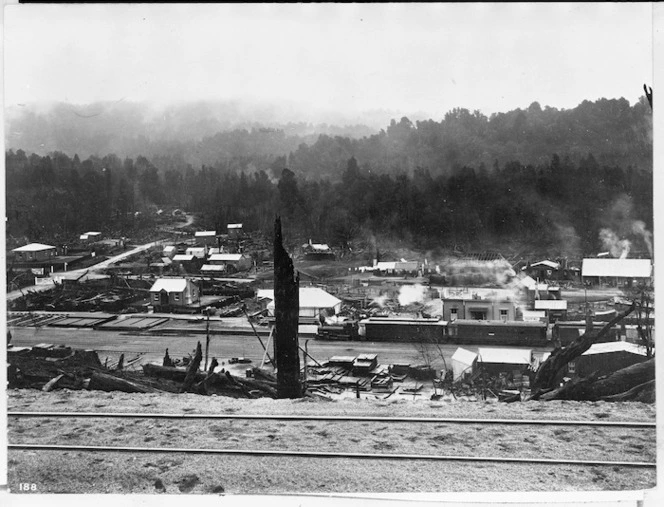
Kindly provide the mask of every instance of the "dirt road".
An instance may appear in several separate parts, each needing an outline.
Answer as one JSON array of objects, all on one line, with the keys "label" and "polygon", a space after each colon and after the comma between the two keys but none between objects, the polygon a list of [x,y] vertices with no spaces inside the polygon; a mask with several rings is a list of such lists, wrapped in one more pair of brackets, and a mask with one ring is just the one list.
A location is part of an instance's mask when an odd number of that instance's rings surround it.
[{"label": "dirt road", "polygon": [[[179,358],[191,353],[195,348],[198,341],[205,345],[205,335],[198,334],[180,335],[141,335],[125,332],[41,327],[37,328],[16,327],[12,329],[12,344],[16,346],[33,346],[40,343],[60,344],[78,348],[97,350],[103,363],[105,356],[115,360],[122,353],[132,357],[137,354],[144,353],[141,362],[161,362],[167,347],[171,357]],[[423,360],[422,354],[417,345],[409,343],[375,342],[339,342],[310,339],[308,343],[308,351],[315,358],[322,361],[336,355],[355,356],[361,353],[377,353],[379,363],[384,364],[405,363],[422,364]],[[254,365],[258,365],[263,357],[263,349],[255,336],[212,335],[210,343],[210,357],[216,357],[220,363],[232,357],[246,357],[252,360]],[[440,345],[445,361],[441,358],[437,348],[431,349],[432,366],[437,369],[442,369],[446,365],[451,369],[451,357],[459,345]],[[539,357],[551,348],[534,348],[534,354]],[[476,346],[463,346],[469,350],[478,351]],[[306,339],[300,339],[300,345],[304,347]],[[266,344],[266,337],[261,338]]]},{"label": "dirt road", "polygon": [[[85,268],[66,271],[56,272],[51,276],[58,276],[63,275],[69,278],[77,278],[87,273],[91,274],[108,267],[128,257],[146,250],[161,243],[164,240],[159,240],[147,244],[141,245],[105,260],[95,265]],[[7,293],[6,297],[7,301],[11,301],[20,297],[29,291],[39,292],[48,290],[53,288],[52,284],[46,285],[35,285],[24,287],[21,289]]]}]

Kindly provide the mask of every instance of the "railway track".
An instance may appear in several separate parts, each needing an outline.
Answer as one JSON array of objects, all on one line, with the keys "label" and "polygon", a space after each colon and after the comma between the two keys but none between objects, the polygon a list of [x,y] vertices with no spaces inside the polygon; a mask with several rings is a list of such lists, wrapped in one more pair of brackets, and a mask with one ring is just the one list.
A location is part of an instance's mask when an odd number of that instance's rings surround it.
[{"label": "railway track", "polygon": [[131,412],[118,413],[108,412],[46,412],[24,411],[9,411],[7,417],[86,418],[139,419],[171,419],[175,420],[188,419],[227,420],[265,420],[288,421],[330,421],[353,422],[417,423],[480,424],[522,425],[571,426],[616,427],[623,428],[656,428],[656,423],[641,421],[567,421],[544,419],[529,419],[525,420],[509,419],[463,418],[398,417],[376,416],[309,416],[284,414],[280,415],[246,414],[178,414]]},{"label": "railway track", "polygon": [[[396,425],[415,433],[413,429],[419,425],[435,425],[439,428],[451,426],[490,426],[494,427],[531,426],[546,431],[552,430],[557,435],[567,435],[560,427],[566,427],[570,430],[590,430],[655,431],[655,423],[642,421],[567,421],[540,419],[517,420],[505,419],[357,416],[325,416],[241,414],[184,414],[150,413],[76,412],[32,412],[10,411],[7,416],[12,420],[76,420],[97,419],[102,421],[135,420],[128,426],[135,425],[140,421],[164,421],[170,424],[185,421],[192,424],[196,421],[225,421],[230,424],[235,421],[252,421],[255,425],[229,428],[227,432],[245,432],[249,435],[261,431],[260,424],[278,422],[282,427],[289,423],[309,423],[296,431],[309,432],[331,445],[337,445],[332,441],[328,441],[323,423],[342,425],[346,436],[370,432],[366,428],[354,434],[349,426],[360,423],[364,425],[379,424]],[[551,458],[538,456],[486,455],[413,453],[397,452],[390,453],[356,452],[341,450],[321,450],[317,444],[313,450],[294,450],[290,448],[236,448],[164,446],[147,447],[124,445],[68,445],[35,442],[9,443],[8,450],[106,452],[120,453],[161,454],[170,453],[187,454],[251,456],[281,456],[297,458],[340,458],[364,460],[425,461],[513,463],[528,464],[626,467],[631,468],[654,468],[657,464],[653,461],[635,460]],[[144,432],[159,431],[151,427]],[[274,423],[266,427],[274,431]],[[600,442],[605,436],[596,435]],[[135,436],[147,434],[139,432]],[[270,433],[271,438],[279,438]],[[529,437],[523,436],[527,443]]]}]

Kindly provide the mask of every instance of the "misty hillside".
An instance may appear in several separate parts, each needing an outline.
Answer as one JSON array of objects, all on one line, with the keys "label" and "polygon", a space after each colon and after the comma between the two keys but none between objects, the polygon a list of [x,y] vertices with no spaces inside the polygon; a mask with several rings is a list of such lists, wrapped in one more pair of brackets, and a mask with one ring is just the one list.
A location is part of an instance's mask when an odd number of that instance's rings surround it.
[{"label": "misty hillside", "polygon": [[[458,167],[490,167],[516,160],[526,165],[545,163],[553,153],[568,155],[577,163],[591,152],[599,164],[651,170],[652,162],[652,116],[647,102],[643,99],[631,106],[626,99],[603,99],[593,102],[585,101],[575,108],[564,110],[532,104],[527,108],[487,116],[464,109],[454,109],[439,120],[412,121],[405,117],[388,122],[385,112],[375,111],[364,118],[374,126],[324,123],[286,122],[283,118],[296,118],[298,113],[287,104],[249,106],[238,102],[212,103],[208,102],[184,103],[159,109],[123,101],[79,106],[60,104],[46,108],[16,106],[7,111],[6,148],[44,155],[56,151],[85,158],[113,154],[122,157],[160,159],[159,170],[184,170],[187,164],[195,167],[221,165],[242,170],[267,170],[281,156],[279,163],[306,177],[339,177],[350,157],[355,156],[363,166],[378,172],[412,174],[416,168],[428,169],[433,175],[446,174]],[[380,129],[375,127],[380,116],[386,120]]]},{"label": "misty hillside", "polygon": [[361,137],[376,133],[389,119],[389,112],[374,111],[360,118],[377,127],[348,123],[359,118],[337,114],[324,114],[336,124],[300,120],[307,117],[314,119],[322,115],[315,112],[309,115],[300,112],[287,104],[249,105],[238,101],[216,102],[190,102],[158,107],[145,104],[119,101],[79,105],[62,103],[46,105],[19,105],[6,108],[6,147],[44,155],[56,151],[83,157],[113,153],[123,157],[127,156],[177,154],[193,165],[212,164],[218,160],[236,155],[245,156],[250,152],[255,153],[255,145],[244,151],[215,145],[219,140],[218,134],[236,131],[240,133],[229,138],[229,144],[235,144],[242,133],[255,131],[258,144],[263,144],[276,129],[278,141],[265,148],[270,154],[279,155],[287,154],[303,142],[314,142],[319,134],[338,136]]},{"label": "misty hillside", "polygon": [[[451,110],[441,121],[393,120],[383,131],[354,138],[349,132],[360,133],[365,127],[336,128],[302,123],[274,126],[230,127],[243,116],[239,110],[181,106],[151,117],[147,109],[120,102],[105,110],[92,106],[75,110],[63,104],[47,113],[26,112],[12,118],[6,162],[8,244],[67,242],[83,230],[102,230],[130,236],[139,229],[151,228],[158,209],[180,208],[200,215],[197,226],[223,230],[228,222],[243,222],[248,230],[260,229],[270,234],[274,214],[282,215],[288,236],[296,242],[312,238],[343,249],[374,251],[378,245],[396,241],[422,249],[488,250],[579,258],[629,243],[633,248],[631,255],[651,255],[651,233],[653,220],[652,113],[644,99],[631,106],[626,100],[600,100],[562,111],[533,104],[527,109],[487,116],[462,109]],[[104,155],[86,156],[76,146]],[[315,128],[328,129],[328,134],[315,134]],[[41,139],[43,147],[30,153]]]}]

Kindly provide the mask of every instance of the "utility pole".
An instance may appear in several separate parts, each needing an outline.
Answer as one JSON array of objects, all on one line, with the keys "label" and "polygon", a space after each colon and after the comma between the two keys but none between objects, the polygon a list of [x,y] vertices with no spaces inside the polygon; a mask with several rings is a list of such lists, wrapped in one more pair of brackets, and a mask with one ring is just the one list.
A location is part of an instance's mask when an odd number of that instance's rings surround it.
[{"label": "utility pole", "polygon": [[206,339],[205,360],[204,371],[207,371],[208,363],[209,352],[210,338],[209,325],[210,327],[210,309],[209,307],[205,309],[205,312],[207,316],[206,323]]}]

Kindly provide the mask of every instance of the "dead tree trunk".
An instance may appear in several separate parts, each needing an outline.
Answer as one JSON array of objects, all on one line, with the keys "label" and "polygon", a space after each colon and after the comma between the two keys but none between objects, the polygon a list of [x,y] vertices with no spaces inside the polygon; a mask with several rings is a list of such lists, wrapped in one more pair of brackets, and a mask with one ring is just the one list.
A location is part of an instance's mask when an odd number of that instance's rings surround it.
[{"label": "dead tree trunk", "polygon": [[300,381],[300,367],[298,343],[299,303],[299,276],[295,276],[292,260],[284,248],[282,241],[282,231],[280,218],[278,216],[275,221],[274,264],[275,329],[275,340],[277,375],[277,393],[279,398],[298,398],[302,396],[302,391]]},{"label": "dead tree trunk", "polygon": [[163,359],[163,364],[161,364],[165,367],[170,367],[174,366],[173,362],[169,356],[168,347],[165,352],[165,355]]},{"label": "dead tree trunk", "polygon": [[199,371],[199,367],[202,360],[202,349],[200,341],[196,343],[197,345],[196,351],[194,357],[188,367],[186,376],[183,385],[181,392],[186,392],[190,389],[194,382]]},{"label": "dead tree trunk", "polygon": [[542,390],[550,389],[555,386],[556,378],[559,371],[568,363],[588,350],[592,345],[609,332],[612,327],[623,319],[634,310],[635,306],[633,303],[626,311],[619,314],[597,332],[587,332],[578,338],[567,347],[559,348],[554,350],[549,358],[542,364],[538,370],[533,383],[533,399],[537,399]]}]

